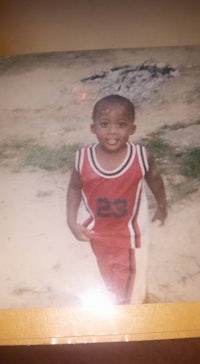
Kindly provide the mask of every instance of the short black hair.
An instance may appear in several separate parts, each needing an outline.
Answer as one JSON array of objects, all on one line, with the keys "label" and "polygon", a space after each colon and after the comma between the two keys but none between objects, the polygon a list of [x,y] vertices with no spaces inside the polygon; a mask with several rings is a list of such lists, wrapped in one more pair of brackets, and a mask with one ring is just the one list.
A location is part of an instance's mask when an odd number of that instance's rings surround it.
[{"label": "short black hair", "polygon": [[112,104],[119,104],[123,106],[126,110],[128,114],[129,114],[133,117],[133,121],[135,117],[135,108],[133,103],[127,98],[123,96],[116,94],[113,94],[106,96],[97,101],[95,105],[94,106],[92,115],[93,121],[101,108],[105,107],[105,105]]}]

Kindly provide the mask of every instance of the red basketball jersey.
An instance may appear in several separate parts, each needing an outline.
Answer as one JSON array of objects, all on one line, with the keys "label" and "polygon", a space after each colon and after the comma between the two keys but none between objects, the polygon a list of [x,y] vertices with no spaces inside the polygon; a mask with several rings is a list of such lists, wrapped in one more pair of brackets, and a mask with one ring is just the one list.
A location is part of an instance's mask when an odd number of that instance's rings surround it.
[{"label": "red basketball jersey", "polygon": [[148,220],[147,205],[146,195],[144,189],[144,178],[145,174],[148,170],[148,164],[145,147],[138,144],[127,142],[127,154],[122,164],[114,170],[110,171],[106,171],[99,165],[95,151],[97,143],[88,146],[78,151],[76,155],[76,170],[80,173],[80,177],[82,182],[82,195],[84,203],[89,214],[89,218],[83,224],[88,228],[94,231],[93,237],[97,239],[103,244],[108,246],[112,245],[125,248],[138,248],[142,246],[144,236],[146,240]]}]

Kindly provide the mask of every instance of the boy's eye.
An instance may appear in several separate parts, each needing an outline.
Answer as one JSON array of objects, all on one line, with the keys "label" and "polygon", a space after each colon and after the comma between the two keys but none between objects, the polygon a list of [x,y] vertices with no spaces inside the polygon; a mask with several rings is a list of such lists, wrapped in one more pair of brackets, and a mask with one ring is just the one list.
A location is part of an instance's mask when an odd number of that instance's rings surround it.
[{"label": "boy's eye", "polygon": [[126,127],[127,125],[128,124],[124,121],[119,121],[119,127],[122,128]]},{"label": "boy's eye", "polygon": [[100,124],[101,127],[107,127],[108,123],[107,121],[101,121]]}]

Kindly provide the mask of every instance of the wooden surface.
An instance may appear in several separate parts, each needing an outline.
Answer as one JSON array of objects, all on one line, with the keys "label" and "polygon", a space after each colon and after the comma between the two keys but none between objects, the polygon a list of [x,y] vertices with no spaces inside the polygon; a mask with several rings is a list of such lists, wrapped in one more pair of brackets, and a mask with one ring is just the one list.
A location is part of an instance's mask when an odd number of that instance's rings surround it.
[{"label": "wooden surface", "polygon": [[200,303],[166,304],[155,304],[135,306],[119,306],[97,311],[81,307],[77,308],[72,307],[60,308],[0,310],[0,364],[20,364],[24,363],[33,364],[60,364],[64,363],[75,364],[99,363],[120,364],[144,364],[174,364],[178,363],[185,364],[198,363],[200,355]]},{"label": "wooden surface", "polygon": [[22,309],[0,310],[0,345],[29,345],[79,343],[124,342],[150,340],[171,339],[200,337],[200,302],[195,303],[163,304],[136,305],[122,306],[112,306],[105,308],[75,307],[37,309]]}]

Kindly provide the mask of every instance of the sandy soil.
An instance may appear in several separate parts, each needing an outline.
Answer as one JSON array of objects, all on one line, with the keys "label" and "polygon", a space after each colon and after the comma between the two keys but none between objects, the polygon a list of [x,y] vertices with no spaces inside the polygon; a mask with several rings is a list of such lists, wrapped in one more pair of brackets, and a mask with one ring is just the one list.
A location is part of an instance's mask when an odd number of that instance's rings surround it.
[{"label": "sandy soil", "polygon": [[[115,79],[105,79],[87,83],[80,80],[93,75],[99,75],[113,67],[128,65],[135,67],[145,62],[164,67],[168,64],[175,69],[173,77],[164,79],[159,84],[144,82],[135,95],[137,110],[136,120],[137,124],[137,138],[145,137],[162,126],[183,123],[190,125],[200,119],[199,103],[200,47],[180,47],[178,48],[167,48],[82,52],[74,52],[6,58],[1,60],[0,83],[0,145],[30,139],[36,143],[56,148],[61,145],[79,143],[85,144],[94,140],[89,131],[92,106],[104,91],[103,87],[115,84]],[[1,291],[0,296],[0,308],[27,307],[43,307],[79,304],[83,292],[104,288],[95,260],[87,243],[76,242],[65,224],[65,197],[69,174],[68,170],[47,171],[32,167],[16,168],[14,156],[9,162],[0,164],[0,179],[1,183],[0,196],[1,237],[0,274]],[[148,273],[148,292],[162,302],[187,301],[200,300],[200,251],[198,247],[200,227],[200,207],[199,203],[200,189],[170,206],[168,219],[164,227],[151,223],[152,236],[151,240]],[[199,124],[175,131],[169,131],[165,136],[172,145],[183,146],[199,145]],[[127,89],[125,95],[134,98]]]}]

